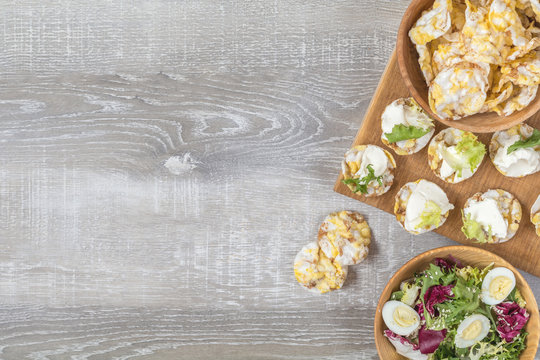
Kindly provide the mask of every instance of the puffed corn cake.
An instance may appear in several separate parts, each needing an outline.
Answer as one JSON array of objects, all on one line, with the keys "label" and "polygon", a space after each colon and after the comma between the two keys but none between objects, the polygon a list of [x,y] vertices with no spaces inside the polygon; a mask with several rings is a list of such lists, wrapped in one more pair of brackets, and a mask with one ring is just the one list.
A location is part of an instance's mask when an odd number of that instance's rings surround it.
[{"label": "puffed corn cake", "polygon": [[328,215],[320,226],[318,234],[318,243],[322,251],[329,259],[338,263],[343,266],[359,264],[367,257],[371,240],[371,231],[369,226],[362,215],[356,212],[350,211],[341,211]]},{"label": "puffed corn cake", "polygon": [[347,266],[341,266],[338,262],[330,260],[324,253],[316,242],[311,242],[302,248],[295,258],[294,263],[294,271],[297,281],[304,287],[312,292],[323,293],[339,289],[343,286],[347,276],[348,270]]},{"label": "puffed corn cake", "polygon": [[428,94],[430,107],[441,118],[457,120],[465,116],[492,111],[502,116],[506,116],[523,109],[535,99],[540,79],[540,53],[536,50],[540,45],[538,22],[540,24],[540,2],[536,0],[435,0],[431,8],[423,12],[409,32],[409,36],[417,51],[419,64],[429,90]]},{"label": "puffed corn cake", "polygon": [[428,162],[431,169],[437,177],[448,183],[454,184],[460,182],[473,176],[481,164],[487,149],[484,144],[479,141],[473,133],[453,128],[448,128],[439,132],[432,140],[428,148]]},{"label": "puffed corn cake", "polygon": [[367,197],[382,195],[388,191],[393,183],[394,177],[393,173],[396,166],[396,163],[392,155],[387,151],[375,145],[358,145],[347,151],[342,162],[342,172],[344,177],[343,182],[355,193],[359,193]]},{"label": "puffed corn cake", "polygon": [[432,120],[429,116],[416,102],[412,97],[407,98],[400,98],[394,101],[386,107],[381,117],[381,127],[382,131],[381,140],[384,144],[392,149],[399,155],[411,155],[423,149],[429,142],[435,131],[435,127]]},{"label": "puffed corn cake", "polygon": [[412,234],[418,235],[435,229],[443,225],[454,206],[450,203],[446,194],[438,185],[424,179],[416,180],[418,181],[406,183],[395,196],[395,200],[394,213],[398,221],[405,230]]},{"label": "puffed corn cake", "polygon": [[509,192],[499,189],[491,189],[483,193],[476,193],[466,201],[463,209],[462,216],[463,224],[462,231],[468,239],[481,243],[500,243],[508,241],[514,236],[518,229],[522,216],[522,209],[518,200]]},{"label": "puffed corn cake", "polygon": [[535,226],[537,235],[540,236],[540,194],[531,208],[530,216],[531,220],[531,221]]},{"label": "puffed corn cake", "polygon": [[535,129],[526,124],[519,124],[506,130],[495,132],[492,137],[489,148],[489,155],[492,162],[498,171],[502,174],[509,177],[523,177],[540,171],[540,145],[528,147],[520,147],[513,150],[512,146],[518,142],[526,141],[532,137]]}]

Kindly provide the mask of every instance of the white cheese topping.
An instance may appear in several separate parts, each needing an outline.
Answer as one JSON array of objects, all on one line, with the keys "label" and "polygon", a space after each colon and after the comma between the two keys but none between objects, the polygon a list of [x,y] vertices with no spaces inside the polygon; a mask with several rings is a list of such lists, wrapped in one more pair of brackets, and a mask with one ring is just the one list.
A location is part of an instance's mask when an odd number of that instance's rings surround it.
[{"label": "white cheese topping", "polygon": [[501,132],[498,137],[498,141],[501,145],[494,158],[493,161],[496,166],[508,176],[515,177],[524,176],[536,172],[540,167],[540,153],[534,150],[534,148],[521,148],[516,150],[509,154],[507,154],[508,147],[512,145],[517,141],[521,140],[519,135],[510,136],[504,132]]},{"label": "white cheese topping", "polygon": [[380,147],[368,145],[364,152],[363,152],[359,169],[355,176],[362,178],[369,173],[367,167],[370,163],[372,165],[374,170],[375,176],[380,176],[387,170],[388,166],[388,158],[385,153]]},{"label": "white cheese topping", "polygon": [[397,100],[387,106],[381,117],[382,119],[382,123],[381,125],[383,133],[390,133],[395,125],[402,124],[407,124],[405,113],[405,108],[403,103],[399,104]]},{"label": "white cheese topping", "polygon": [[[438,152],[440,156],[443,160],[441,166],[440,173],[441,177],[446,178],[454,174],[457,171],[449,164],[462,164],[463,160],[456,150],[456,146],[452,146],[446,147],[442,141],[439,145]],[[470,178],[473,174],[471,171],[469,166],[464,166],[462,169],[460,178]]]},{"label": "white cheese topping", "polygon": [[504,238],[507,236],[508,226],[507,221],[503,216],[499,208],[495,199],[487,198],[480,201],[471,201],[469,205],[464,210],[465,215],[470,214],[471,218],[480,224],[487,230],[491,229],[492,235],[500,238]]},{"label": "white cheese topping", "polygon": [[406,126],[414,126],[426,130],[432,126],[432,121],[427,115],[415,107],[407,105],[403,99],[398,99],[387,106],[381,117],[383,121],[381,125],[383,133],[391,133],[395,125],[402,124]]},{"label": "white cheese topping", "polygon": [[421,221],[421,214],[425,211],[427,202],[431,201],[441,208],[441,214],[445,214],[454,207],[449,201],[446,194],[440,187],[433,183],[425,180],[421,180],[414,189],[407,203],[405,220],[404,224],[406,229],[412,231],[416,230],[416,228]]},{"label": "white cheese topping", "polygon": [[443,160],[441,165],[440,172],[441,177],[446,178],[450,176],[455,173],[455,170],[444,160]]}]

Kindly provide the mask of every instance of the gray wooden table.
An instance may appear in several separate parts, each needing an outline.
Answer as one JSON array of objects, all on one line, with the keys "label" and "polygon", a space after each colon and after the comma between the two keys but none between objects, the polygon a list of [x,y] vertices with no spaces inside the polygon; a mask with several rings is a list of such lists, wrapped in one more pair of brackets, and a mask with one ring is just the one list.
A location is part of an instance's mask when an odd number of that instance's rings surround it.
[{"label": "gray wooden table", "polygon": [[[403,231],[391,216],[331,191],[343,152],[349,147],[392,50],[400,18],[409,1],[399,0],[287,1],[147,0],[115,1],[23,0],[0,2],[0,346],[0,359],[376,359],[372,325],[377,298],[392,273],[411,257],[431,248],[454,243],[435,234],[414,237]],[[375,236],[368,260],[351,270],[344,289],[321,297],[302,290],[293,277],[292,262],[297,251],[316,236],[318,225],[328,212],[349,208],[365,213]],[[540,279],[525,275],[536,293],[540,295]]]}]

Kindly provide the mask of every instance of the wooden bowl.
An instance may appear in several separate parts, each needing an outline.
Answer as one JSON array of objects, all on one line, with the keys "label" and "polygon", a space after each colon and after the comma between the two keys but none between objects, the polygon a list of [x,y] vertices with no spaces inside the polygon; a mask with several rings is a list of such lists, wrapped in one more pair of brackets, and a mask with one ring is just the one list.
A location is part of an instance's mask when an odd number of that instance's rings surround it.
[{"label": "wooden bowl", "polygon": [[386,327],[383,321],[381,311],[385,302],[389,300],[392,292],[398,290],[401,282],[411,278],[415,272],[419,272],[427,268],[434,258],[440,257],[445,258],[450,254],[461,261],[466,265],[484,267],[493,262],[497,266],[502,266],[508,268],[513,271],[516,279],[516,287],[519,289],[527,303],[526,307],[530,318],[524,329],[529,333],[526,341],[527,347],[520,357],[519,360],[534,360],[540,337],[540,323],[539,310],[534,295],[529,286],[519,272],[509,263],[500,257],[484,249],[466,246],[448,246],[431,250],[418,255],[403,266],[393,275],[384,289],[380,297],[376,310],[374,325],[375,342],[380,359],[387,360],[399,360],[406,358],[396,353],[395,349],[383,333]]},{"label": "wooden bowl", "polygon": [[540,110],[540,96],[537,96],[534,101],[521,111],[515,112],[509,116],[500,116],[493,112],[478,114],[466,117],[459,120],[442,119],[433,113],[430,108],[428,100],[428,88],[418,62],[418,55],[415,48],[408,35],[409,31],[423,12],[432,6],[434,0],[412,0],[402,19],[398,33],[396,49],[399,68],[403,79],[408,89],[412,96],[424,110],[425,110],[435,119],[446,125],[468,131],[479,133],[493,132],[507,129],[526,120]]}]

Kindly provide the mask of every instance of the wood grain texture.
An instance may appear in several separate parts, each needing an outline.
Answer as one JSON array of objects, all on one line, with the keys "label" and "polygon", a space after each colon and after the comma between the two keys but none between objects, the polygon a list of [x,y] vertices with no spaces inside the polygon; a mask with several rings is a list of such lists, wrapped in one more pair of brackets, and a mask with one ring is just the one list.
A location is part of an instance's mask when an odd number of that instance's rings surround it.
[{"label": "wood grain texture", "polygon": [[[429,180],[439,185],[447,194],[450,201],[455,207],[444,224],[435,231],[463,244],[481,247],[500,255],[517,267],[540,277],[540,242],[536,234],[534,225],[530,221],[530,210],[540,191],[540,173],[520,178],[509,178],[500,174],[491,162],[487,153],[483,161],[474,176],[457,184],[449,184],[438,178],[428,166],[427,146],[418,153],[408,156],[395,156],[397,164],[393,186],[387,193],[375,198],[367,198],[359,194],[355,194],[342,182],[343,174],[339,175],[335,185],[335,191],[354,198],[393,214],[396,194],[403,185],[421,179]],[[461,211],[467,199],[476,193],[486,191],[490,189],[502,189],[511,193],[520,201],[523,213],[519,228],[514,237],[505,243],[495,244],[477,244],[467,239],[460,230],[463,225]],[[400,77],[395,53],[393,53],[372,102],[369,107],[353,145],[373,144],[385,147],[381,140],[381,115],[388,104],[398,98],[410,96]],[[540,129],[540,113],[527,120],[527,124]],[[492,134],[479,134],[478,139],[484,143],[488,149]],[[447,126],[437,123],[436,134]]]},{"label": "wood grain texture", "polygon": [[[391,0],[334,1],[142,1],[22,0],[4,5],[0,19],[0,257],[0,359],[323,359],[376,359],[372,325],[377,298],[390,277],[406,260],[427,249],[453,243],[437,234],[414,237],[402,231],[390,215],[331,191],[342,155],[350,145],[393,48],[399,20],[408,2]],[[329,212],[348,208],[364,213],[373,230],[372,252],[364,263],[352,268],[344,288],[327,296],[314,296],[296,284],[291,266],[297,250],[315,238],[319,224]],[[536,295],[540,291],[540,280],[525,274]]]}]

